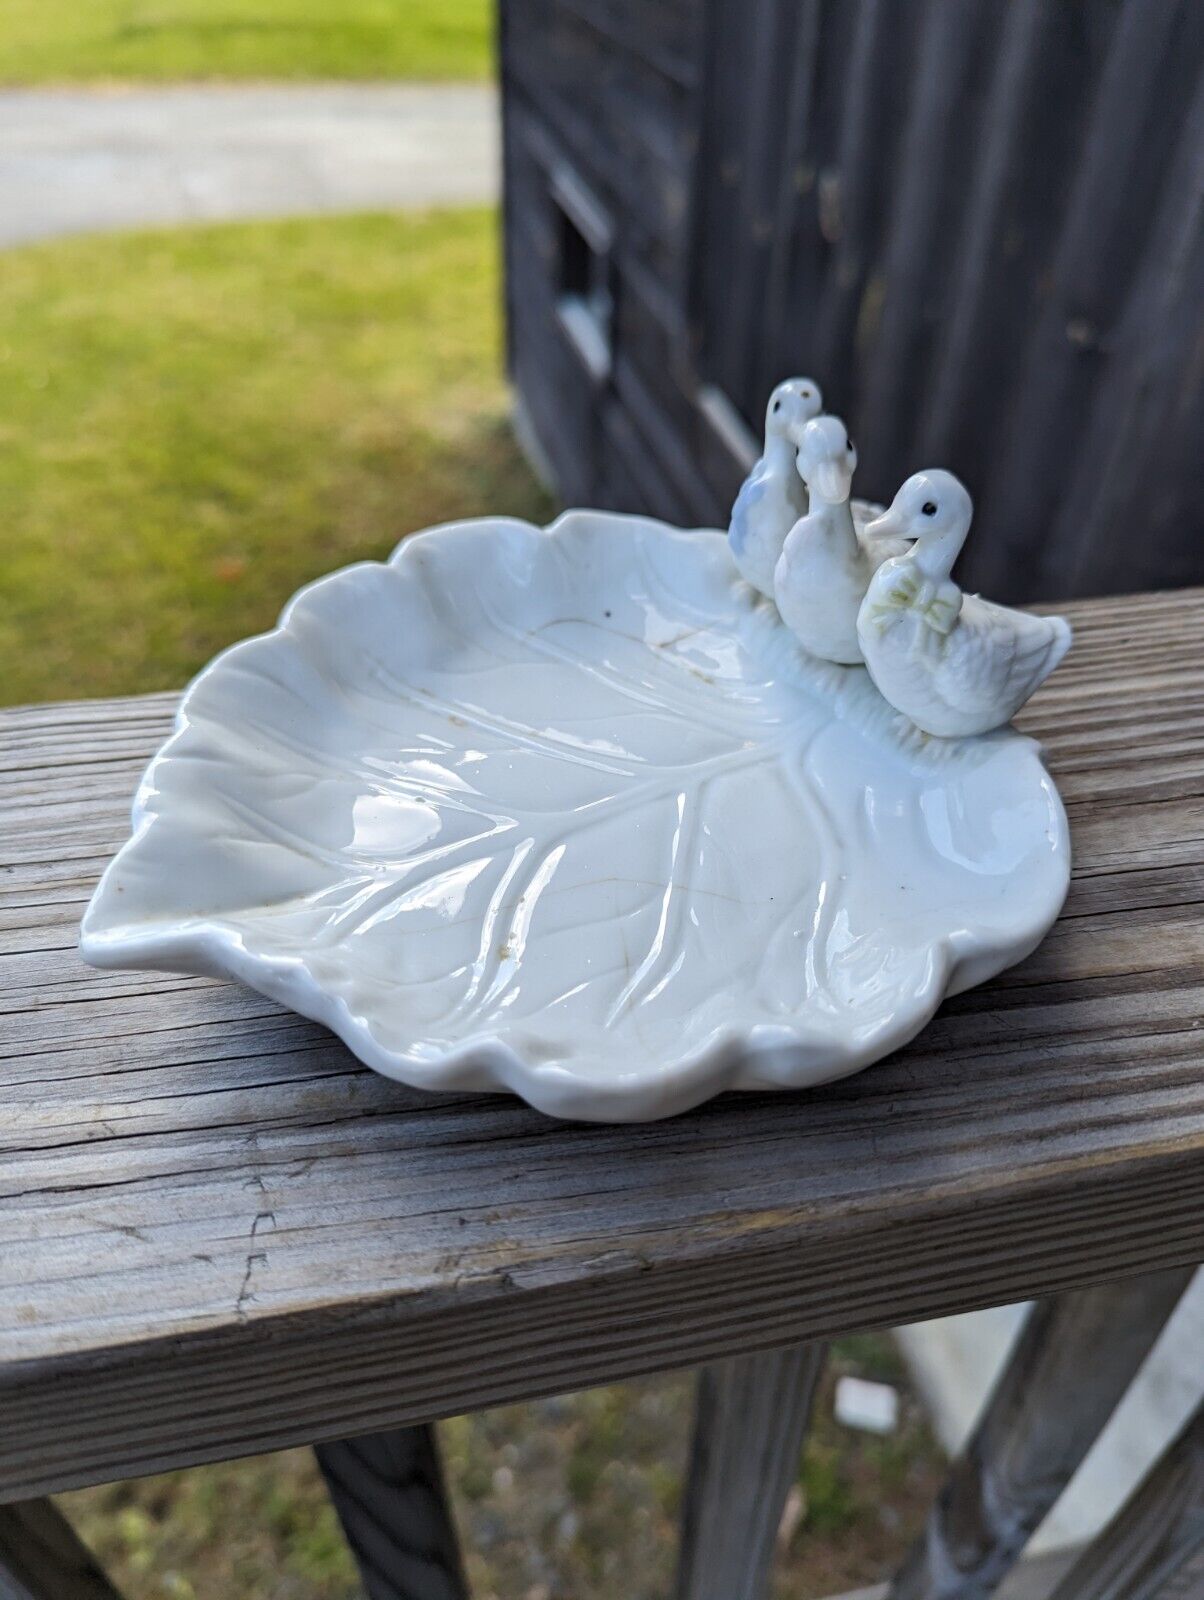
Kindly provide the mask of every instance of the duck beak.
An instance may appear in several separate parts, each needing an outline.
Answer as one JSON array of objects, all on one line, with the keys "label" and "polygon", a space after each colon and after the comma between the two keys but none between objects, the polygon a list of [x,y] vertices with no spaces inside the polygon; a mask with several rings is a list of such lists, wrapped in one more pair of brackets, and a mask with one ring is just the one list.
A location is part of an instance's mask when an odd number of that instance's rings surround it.
[{"label": "duck beak", "polygon": [[851,490],[852,473],[834,461],[824,461],[818,464],[815,474],[815,486],[821,496],[830,503],[835,504],[848,499]]},{"label": "duck beak", "polygon": [[892,506],[864,526],[863,537],[870,540],[882,538],[896,538],[905,539],[910,538],[904,518]]}]

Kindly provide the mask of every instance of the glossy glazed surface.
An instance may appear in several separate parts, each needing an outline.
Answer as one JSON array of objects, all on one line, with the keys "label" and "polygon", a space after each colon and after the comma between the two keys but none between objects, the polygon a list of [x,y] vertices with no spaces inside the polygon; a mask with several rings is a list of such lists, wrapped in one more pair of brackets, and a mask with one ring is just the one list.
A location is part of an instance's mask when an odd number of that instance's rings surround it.
[{"label": "glossy glazed surface", "polygon": [[906,540],[905,549],[879,565],[868,585],[855,623],[862,657],[879,693],[920,730],[937,737],[972,738],[1005,726],[1061,661],[1071,644],[1071,630],[1064,618],[1022,612],[964,593],[951,579],[951,570],[969,531],[973,508],[969,493],[956,477],[943,469],[930,469],[914,474],[901,486],[890,507],[865,528],[865,545],[870,549]]},{"label": "glossy glazed surface", "polygon": [[183,700],[176,733],[150,766],[134,807],[134,835],[107,871],[84,920],[81,950],[95,964],[229,974],[334,1028],[369,1066],[420,1087],[509,1088],[553,1114],[625,1121],[672,1114],[723,1089],[812,1084],[864,1067],[917,1032],[946,993],[972,984],[1029,952],[1054,919],[1066,892],[1069,857],[1064,811],[1034,743],[1010,730],[966,743],[907,736],[864,672],[806,658],[771,606],[739,579],[724,536],[600,513],[572,512],[546,531],[506,519],[456,525],[409,538],[388,563],[345,568],[298,594],[272,634],[237,645],[200,674]]}]

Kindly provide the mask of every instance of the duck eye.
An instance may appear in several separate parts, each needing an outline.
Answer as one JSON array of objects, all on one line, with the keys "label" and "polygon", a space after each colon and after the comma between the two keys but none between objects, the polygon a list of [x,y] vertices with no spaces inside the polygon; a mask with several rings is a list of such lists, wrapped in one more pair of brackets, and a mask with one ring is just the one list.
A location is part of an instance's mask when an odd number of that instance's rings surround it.
[{"label": "duck eye", "polygon": [[935,515],[937,510],[937,506],[935,502],[930,501],[926,501],[921,508],[923,515],[930,517]]},{"label": "duck eye", "polygon": [[846,452],[853,453],[855,448],[851,437],[846,436]]},{"label": "duck eye", "polygon": [[812,391],[808,388],[804,387],[800,392],[803,398],[811,398]]},{"label": "duck eye", "polygon": [[776,413],[780,412],[782,408],[782,401],[779,399],[774,401],[772,408],[772,412]]}]

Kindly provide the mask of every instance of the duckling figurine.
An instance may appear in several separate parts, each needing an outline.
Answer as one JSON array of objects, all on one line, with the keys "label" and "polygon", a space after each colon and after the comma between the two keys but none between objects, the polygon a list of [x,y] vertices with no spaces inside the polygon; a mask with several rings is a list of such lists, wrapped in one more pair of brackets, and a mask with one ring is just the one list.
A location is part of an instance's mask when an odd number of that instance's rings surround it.
[{"label": "duckling figurine", "polygon": [[796,469],[809,488],[809,510],[788,532],[774,574],[774,595],[782,618],[810,654],[842,664],[860,663],[863,658],[857,631],[858,612],[876,566],[906,547],[883,539],[868,544],[858,533],[849,496],[858,456],[842,419],[826,414],[808,422],[801,433]]},{"label": "duckling figurine", "polygon": [[763,453],[740,489],[733,506],[729,528],[730,549],[741,574],[755,588],[772,599],[774,571],[785,537],[797,519],[807,511],[807,492],[794,465],[801,429],[822,410],[822,399],[818,384],[806,377],[787,378],[774,389],[767,404]]},{"label": "duckling figurine", "polygon": [[949,575],[969,530],[974,508],[967,490],[950,472],[934,469],[916,473],[902,485],[888,510],[865,527],[865,539],[902,538],[912,542],[908,552],[888,559],[873,576],[858,618],[858,633],[869,674],[885,699],[924,732],[942,737],[976,736],[1006,724],[1060,662],[1071,643],[1071,629],[1063,617],[1030,615],[963,593]]}]

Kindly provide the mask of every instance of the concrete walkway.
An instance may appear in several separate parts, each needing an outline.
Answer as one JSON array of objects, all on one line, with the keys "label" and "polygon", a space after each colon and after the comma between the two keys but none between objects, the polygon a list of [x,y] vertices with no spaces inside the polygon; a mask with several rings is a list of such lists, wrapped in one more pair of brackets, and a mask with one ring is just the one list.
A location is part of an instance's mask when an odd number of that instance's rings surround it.
[{"label": "concrete walkway", "polygon": [[492,87],[390,85],[201,86],[113,91],[0,91],[0,246],[61,234],[202,221],[491,201],[498,192],[497,96]]}]

